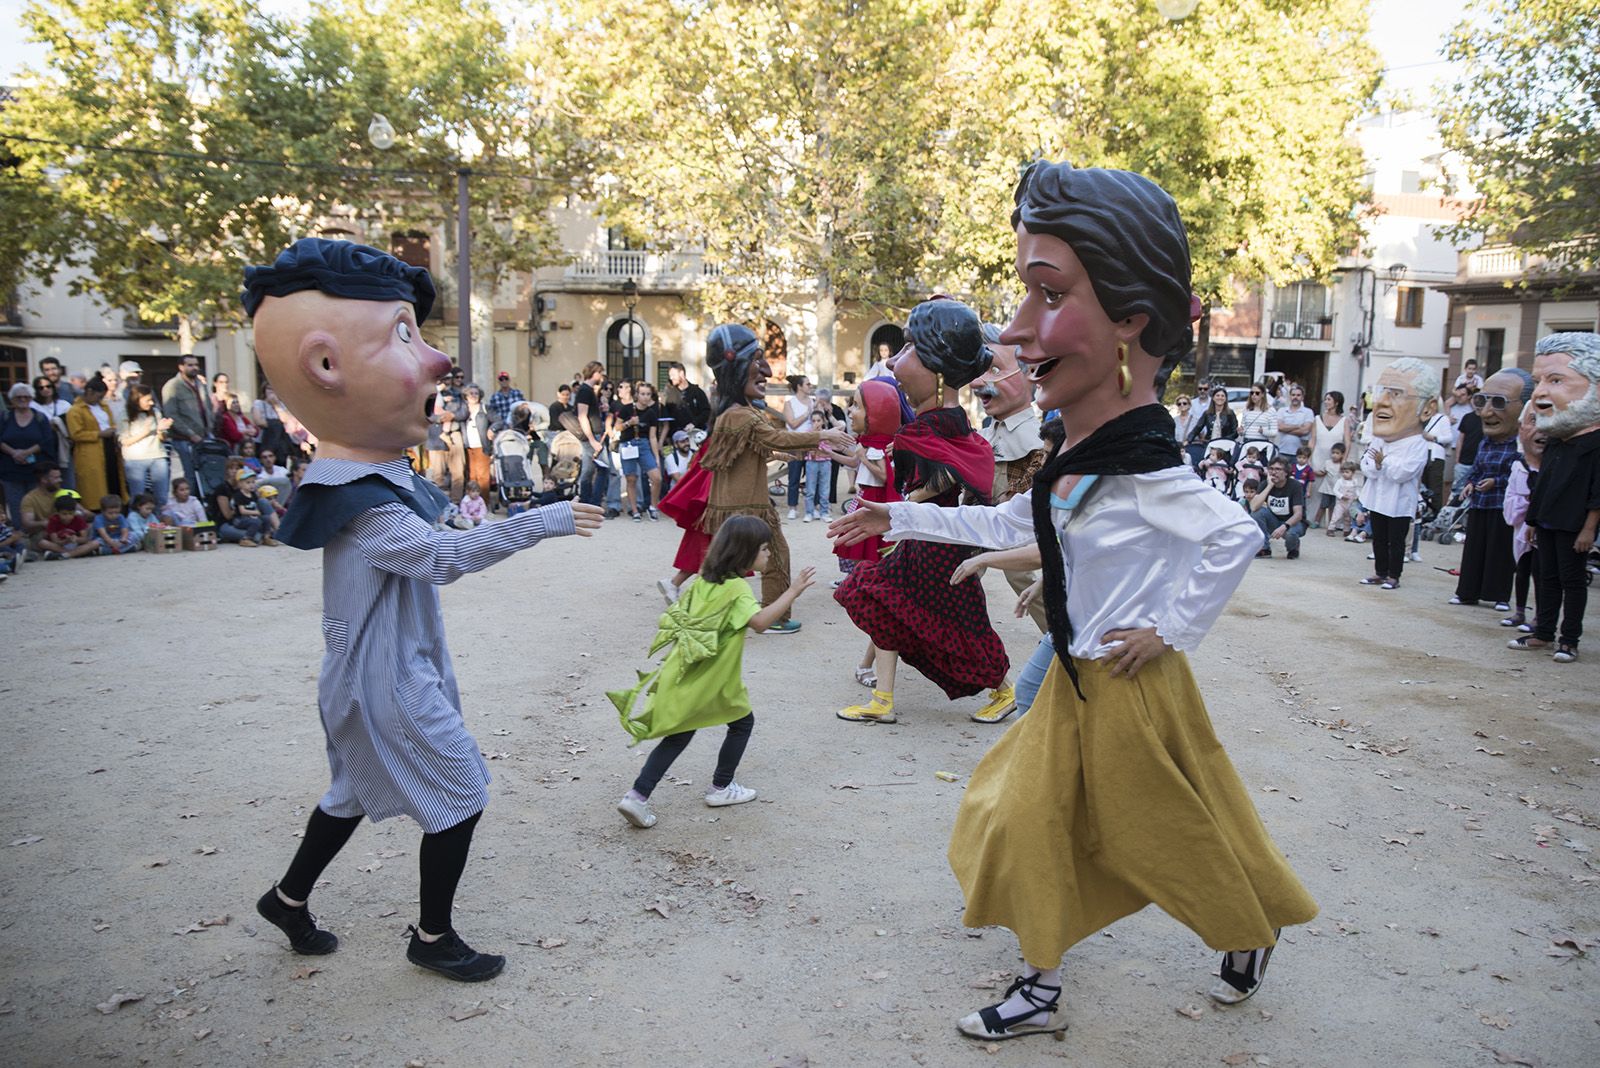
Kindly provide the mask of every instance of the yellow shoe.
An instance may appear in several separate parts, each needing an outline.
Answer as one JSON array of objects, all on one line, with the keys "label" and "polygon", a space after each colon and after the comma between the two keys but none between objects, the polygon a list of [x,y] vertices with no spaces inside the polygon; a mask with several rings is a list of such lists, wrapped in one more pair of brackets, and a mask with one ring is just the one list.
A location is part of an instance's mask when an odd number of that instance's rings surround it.
[{"label": "yellow shoe", "polygon": [[1011,715],[1017,708],[1013,685],[1009,683],[991,691],[989,703],[969,717],[974,721],[981,723],[999,723]]},{"label": "yellow shoe", "polygon": [[893,694],[873,688],[871,700],[868,704],[848,707],[836,713],[838,718],[854,722],[891,723],[897,722],[893,707]]}]

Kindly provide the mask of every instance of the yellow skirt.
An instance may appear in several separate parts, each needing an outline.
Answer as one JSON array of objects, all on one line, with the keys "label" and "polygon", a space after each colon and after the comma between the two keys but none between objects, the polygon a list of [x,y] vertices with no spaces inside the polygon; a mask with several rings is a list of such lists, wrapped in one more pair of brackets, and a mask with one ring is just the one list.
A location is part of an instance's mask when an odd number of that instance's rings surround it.
[{"label": "yellow skirt", "polygon": [[1053,663],[1031,709],[987,754],[974,772],[958,813],[947,855],[966,898],[965,926],[1003,925],[1016,933],[1024,959],[1038,968],[1055,967],[1068,947],[1153,902],[1219,951],[1273,945],[1275,929],[1313,919],[1318,909],[1272,841],[1212,727],[1185,655],[1169,651],[1143,667],[1134,679],[1113,678],[1101,662],[1076,661],[1085,700],[1080,700],[1059,661]]}]

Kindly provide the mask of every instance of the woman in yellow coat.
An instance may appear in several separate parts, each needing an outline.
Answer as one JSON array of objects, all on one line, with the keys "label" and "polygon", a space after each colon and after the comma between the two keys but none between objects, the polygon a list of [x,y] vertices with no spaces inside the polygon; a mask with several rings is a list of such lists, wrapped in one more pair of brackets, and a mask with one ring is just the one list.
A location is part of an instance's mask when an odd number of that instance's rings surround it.
[{"label": "woman in yellow coat", "polygon": [[73,446],[73,459],[78,491],[82,497],[84,506],[95,512],[99,511],[102,497],[109,495],[126,497],[115,423],[106,400],[108,388],[98,373],[91,378],[64,418]]}]

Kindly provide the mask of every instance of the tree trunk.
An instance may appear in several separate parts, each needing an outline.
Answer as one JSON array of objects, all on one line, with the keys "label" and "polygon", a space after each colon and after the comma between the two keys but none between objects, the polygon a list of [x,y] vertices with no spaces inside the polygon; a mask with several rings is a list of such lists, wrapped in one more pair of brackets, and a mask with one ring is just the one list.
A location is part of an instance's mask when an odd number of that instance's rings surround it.
[{"label": "tree trunk", "polygon": [[818,275],[815,307],[816,357],[814,380],[816,384],[832,387],[836,384],[836,365],[835,336],[837,317],[837,302],[830,275],[826,270]]},{"label": "tree trunk", "polygon": [[1209,377],[1210,351],[1210,304],[1206,303],[1203,307],[1196,334],[1195,363],[1195,380],[1197,386]]},{"label": "tree trunk", "polygon": [[180,358],[192,355],[194,351],[195,341],[195,333],[192,320],[188,315],[179,315],[178,320],[178,341],[180,352]]}]

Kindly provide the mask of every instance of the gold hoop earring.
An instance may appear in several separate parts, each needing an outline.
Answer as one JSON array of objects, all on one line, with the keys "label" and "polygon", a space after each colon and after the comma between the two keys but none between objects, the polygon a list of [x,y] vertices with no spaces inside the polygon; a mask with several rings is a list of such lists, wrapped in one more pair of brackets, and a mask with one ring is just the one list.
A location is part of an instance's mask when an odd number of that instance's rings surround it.
[{"label": "gold hoop earring", "polygon": [[1131,395],[1133,382],[1131,372],[1127,364],[1129,350],[1126,342],[1120,342],[1117,347],[1117,357],[1118,363],[1117,372],[1119,388],[1122,396],[1126,397]]}]

